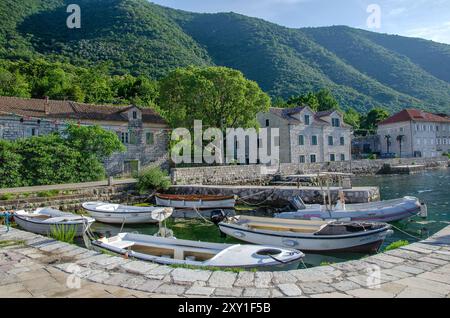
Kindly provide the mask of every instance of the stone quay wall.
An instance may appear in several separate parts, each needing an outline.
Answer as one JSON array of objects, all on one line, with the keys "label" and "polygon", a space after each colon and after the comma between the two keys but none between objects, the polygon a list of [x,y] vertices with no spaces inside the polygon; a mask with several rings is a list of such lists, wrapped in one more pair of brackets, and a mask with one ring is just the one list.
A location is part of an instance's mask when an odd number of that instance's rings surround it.
[{"label": "stone quay wall", "polygon": [[[88,298],[103,297],[105,293],[99,294],[92,284],[101,284],[101,291],[113,289],[122,297],[139,292],[151,297],[233,297],[237,298],[294,297],[321,298],[420,298],[424,297],[443,298],[450,298],[450,225],[426,240],[383,253],[352,261],[305,269],[300,269],[282,272],[242,272],[238,273],[197,269],[178,268],[109,255],[54,240],[49,238],[15,229],[6,232],[6,228],[0,225],[0,241],[18,241],[16,246],[0,247],[0,297],[79,297]],[[80,279],[80,289],[70,289],[66,282],[69,275]],[[379,273],[374,281],[373,272]],[[56,282],[63,282],[62,286]]]},{"label": "stone quay wall", "polygon": [[405,165],[424,165],[426,169],[432,169],[447,168],[449,165],[449,160],[443,156],[438,158],[412,158],[390,159],[348,161],[317,163],[293,164],[281,164],[277,166],[268,167],[263,165],[239,165],[204,167],[180,168],[175,168],[171,170],[171,176],[173,184],[180,185],[198,184],[209,185],[243,185],[247,184],[262,185],[266,184],[272,180],[276,175],[281,176],[285,176],[297,174],[305,174],[321,172],[333,172],[352,173],[356,175],[371,175],[385,173],[390,173],[390,166]]},{"label": "stone quay wall", "polygon": [[89,201],[101,201],[117,203],[127,202],[132,203],[141,202],[145,200],[147,196],[140,196],[135,193],[135,183],[128,183],[109,186],[100,186],[77,189],[70,189],[70,187],[64,190],[58,190],[55,195],[47,196],[39,196],[44,191],[35,191],[20,193],[16,193],[16,198],[9,200],[0,200],[0,211],[5,211],[23,209],[33,209],[41,207],[50,207],[65,211],[75,212],[82,210],[81,203]]},{"label": "stone quay wall", "polygon": [[[284,206],[290,202],[293,197],[299,196],[303,199],[305,203],[312,204],[323,204],[323,200],[322,191],[317,187],[302,187],[298,188],[293,186],[278,186],[274,187],[262,186],[201,186],[187,185],[185,186],[174,186],[169,191],[175,194],[192,194],[215,195],[236,195],[240,199],[242,203],[248,203],[257,204],[264,203],[276,206]],[[347,190],[343,190],[347,203],[366,203],[380,200],[380,193],[378,187],[357,187]],[[330,190],[332,201],[336,202],[338,198],[339,189],[333,186]]]}]

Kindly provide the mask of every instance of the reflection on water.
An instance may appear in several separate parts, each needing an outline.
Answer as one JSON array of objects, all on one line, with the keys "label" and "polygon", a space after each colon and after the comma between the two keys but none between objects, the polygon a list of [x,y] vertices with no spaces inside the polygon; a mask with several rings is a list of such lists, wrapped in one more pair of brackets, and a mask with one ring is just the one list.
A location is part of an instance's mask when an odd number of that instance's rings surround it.
[{"label": "reflection on water", "polygon": [[[416,197],[428,204],[428,218],[424,220],[418,216],[409,220],[392,224],[408,234],[395,230],[394,234],[387,239],[383,247],[395,241],[401,240],[416,241],[410,235],[423,239],[435,233],[450,224],[450,169],[431,171],[413,175],[383,176],[376,176],[360,178],[355,178],[352,183],[356,186],[379,186],[382,199],[386,200],[410,195]],[[177,238],[201,241],[228,243],[240,243],[231,237],[222,237],[218,228],[214,225],[201,220],[190,220],[179,219],[167,221],[167,227],[171,229]],[[340,262],[360,258],[366,255],[357,254],[339,253],[326,255],[312,254],[305,255],[305,263],[309,266],[317,266],[323,264]],[[158,226],[152,225],[133,225],[123,227],[123,232],[133,232],[152,235],[158,231]],[[110,236],[117,234],[120,230],[120,226],[116,226],[96,223],[92,226],[94,231]],[[258,210],[257,215],[268,215],[268,210]],[[250,214],[254,215],[255,211],[237,211],[237,213]]]}]

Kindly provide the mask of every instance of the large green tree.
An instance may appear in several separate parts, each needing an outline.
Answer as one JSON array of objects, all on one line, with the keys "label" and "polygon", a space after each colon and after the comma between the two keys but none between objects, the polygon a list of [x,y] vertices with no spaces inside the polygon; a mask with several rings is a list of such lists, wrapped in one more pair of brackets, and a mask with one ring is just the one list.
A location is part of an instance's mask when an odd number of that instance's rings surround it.
[{"label": "large green tree", "polygon": [[268,111],[270,104],[270,97],[260,89],[257,83],[246,79],[240,71],[222,67],[190,67],[186,68],[179,68],[172,72],[160,82],[160,95],[158,99],[158,104],[161,111],[172,127],[192,127],[194,120],[202,120],[204,127],[216,127],[221,129],[237,127],[247,128],[258,126],[256,114],[262,111]]},{"label": "large green tree", "polygon": [[116,152],[122,152],[126,150],[125,146],[120,141],[115,133],[104,129],[98,125],[90,126],[79,126],[71,123],[66,130],[66,142],[71,148],[76,150],[85,156],[94,156],[98,161],[102,161],[109,157]]},{"label": "large green tree", "polygon": [[378,107],[371,110],[362,118],[361,123],[361,128],[367,132],[368,133],[375,133],[377,128],[378,123],[386,119],[390,116],[389,112],[386,109]]}]

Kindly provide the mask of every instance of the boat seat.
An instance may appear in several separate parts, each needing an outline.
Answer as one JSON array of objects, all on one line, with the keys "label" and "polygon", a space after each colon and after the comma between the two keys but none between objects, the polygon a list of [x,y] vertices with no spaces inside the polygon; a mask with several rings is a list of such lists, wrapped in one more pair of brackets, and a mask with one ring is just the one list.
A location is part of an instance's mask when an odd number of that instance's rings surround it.
[{"label": "boat seat", "polygon": [[301,233],[313,233],[317,232],[320,228],[313,226],[309,227],[300,225],[294,226],[296,225],[288,225],[274,224],[266,223],[254,222],[250,222],[246,224],[249,228],[261,230],[290,232]]}]

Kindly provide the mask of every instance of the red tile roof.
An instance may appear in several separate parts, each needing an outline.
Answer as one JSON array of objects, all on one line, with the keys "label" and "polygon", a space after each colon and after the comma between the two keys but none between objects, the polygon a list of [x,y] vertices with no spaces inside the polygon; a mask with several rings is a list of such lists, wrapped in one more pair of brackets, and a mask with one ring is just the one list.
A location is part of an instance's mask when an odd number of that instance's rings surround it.
[{"label": "red tile roof", "polygon": [[410,121],[421,122],[449,122],[450,124],[450,119],[420,110],[416,109],[404,109],[398,113],[379,123],[378,125],[392,124],[393,123]]},{"label": "red tile roof", "polygon": [[[30,117],[56,119],[90,120],[107,121],[129,121],[123,112],[134,106],[126,106],[96,105],[86,104],[68,101],[63,101],[39,99],[28,99],[13,97],[6,97],[0,96],[0,115],[5,114],[15,114],[19,116]],[[142,112],[143,122],[151,123],[166,124],[165,120],[152,109],[148,108],[140,108]]]}]

